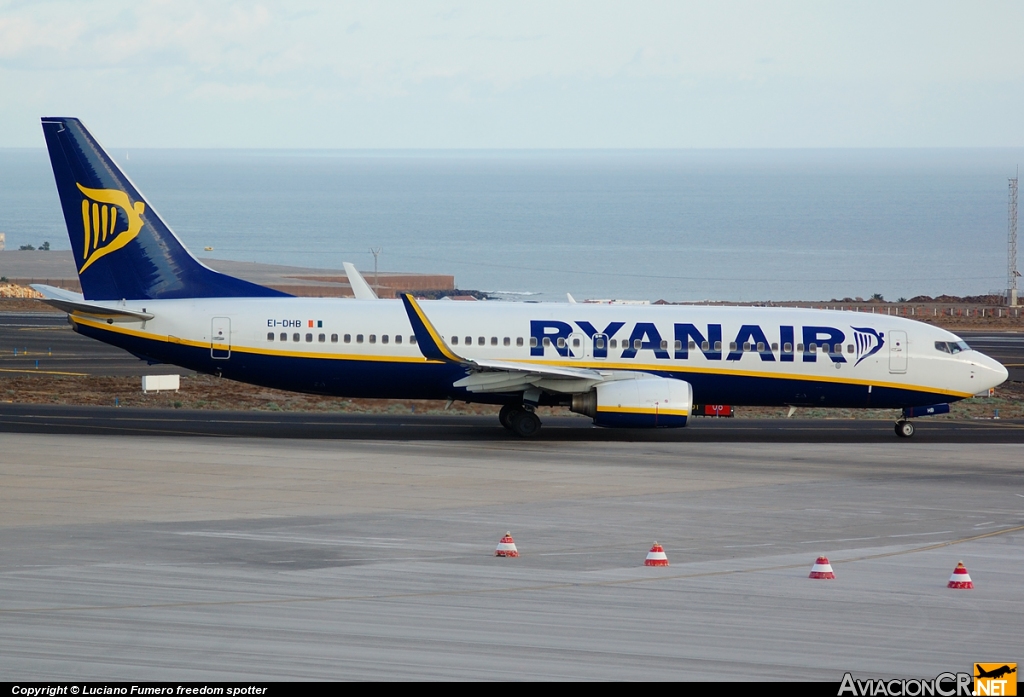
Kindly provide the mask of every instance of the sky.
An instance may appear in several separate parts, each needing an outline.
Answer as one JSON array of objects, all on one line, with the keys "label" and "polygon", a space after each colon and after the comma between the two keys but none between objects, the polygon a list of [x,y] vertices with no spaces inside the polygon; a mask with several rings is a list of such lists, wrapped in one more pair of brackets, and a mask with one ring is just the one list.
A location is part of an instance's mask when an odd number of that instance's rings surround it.
[{"label": "sky", "polygon": [[42,147],[40,116],[78,116],[105,142],[118,147],[228,148],[653,148],[1024,147],[1024,2],[1003,2],[733,2],[533,2],[249,2],[0,0],[0,147]]}]

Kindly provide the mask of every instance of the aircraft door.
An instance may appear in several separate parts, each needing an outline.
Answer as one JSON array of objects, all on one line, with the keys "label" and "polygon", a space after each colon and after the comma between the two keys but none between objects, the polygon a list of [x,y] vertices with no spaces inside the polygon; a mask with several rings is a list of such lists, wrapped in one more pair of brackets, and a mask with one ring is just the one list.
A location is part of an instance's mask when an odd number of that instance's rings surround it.
[{"label": "aircraft door", "polygon": [[567,340],[568,354],[570,358],[577,359],[581,359],[585,357],[586,351],[586,337],[581,333],[575,332],[570,334]]},{"label": "aircraft door", "polygon": [[211,357],[214,359],[226,359],[230,358],[231,346],[230,340],[231,332],[231,323],[230,318],[224,317],[214,317],[211,321]]},{"label": "aircraft door", "polygon": [[608,346],[608,335],[601,333],[599,333],[592,336],[592,351],[594,359],[603,359],[607,358]]},{"label": "aircraft door", "polygon": [[906,331],[889,331],[889,369],[890,373],[906,373],[908,362],[908,343]]}]

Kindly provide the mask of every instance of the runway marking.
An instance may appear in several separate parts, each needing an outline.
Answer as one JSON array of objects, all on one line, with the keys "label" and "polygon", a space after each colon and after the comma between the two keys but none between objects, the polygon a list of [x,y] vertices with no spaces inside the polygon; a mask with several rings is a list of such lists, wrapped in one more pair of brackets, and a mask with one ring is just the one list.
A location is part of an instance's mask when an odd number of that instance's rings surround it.
[{"label": "runway marking", "polygon": [[[297,598],[277,598],[258,600],[237,600],[84,606],[0,609],[0,615],[15,615],[24,614],[189,608],[285,605],[291,604],[388,600],[415,598],[463,596],[479,596],[520,592],[535,592],[575,588],[592,588],[625,586],[666,581],[704,578],[795,569],[806,569],[807,563],[800,563],[740,569],[661,575],[613,581],[567,582],[495,588],[399,593],[362,594]],[[866,555],[844,559],[832,558],[831,565],[844,564],[906,555],[927,551],[1015,532],[1024,531],[1024,525],[905,550]]]},{"label": "runway marking", "polygon": [[55,371],[51,371],[35,369],[6,369],[0,368],[0,372],[15,373],[41,374],[52,375],[79,376],[87,376],[87,373]]}]

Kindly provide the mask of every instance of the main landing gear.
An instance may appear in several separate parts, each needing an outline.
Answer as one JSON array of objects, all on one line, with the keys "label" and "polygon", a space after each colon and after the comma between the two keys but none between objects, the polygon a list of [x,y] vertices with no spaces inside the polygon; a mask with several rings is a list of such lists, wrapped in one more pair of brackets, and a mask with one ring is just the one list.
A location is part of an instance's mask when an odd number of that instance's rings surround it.
[{"label": "main landing gear", "polygon": [[499,421],[504,428],[524,438],[535,436],[541,428],[541,421],[534,412],[532,408],[519,404],[505,404],[499,412]]},{"label": "main landing gear", "polygon": [[895,422],[895,431],[896,435],[902,438],[909,438],[914,435],[915,429],[913,423],[908,420],[901,418]]}]

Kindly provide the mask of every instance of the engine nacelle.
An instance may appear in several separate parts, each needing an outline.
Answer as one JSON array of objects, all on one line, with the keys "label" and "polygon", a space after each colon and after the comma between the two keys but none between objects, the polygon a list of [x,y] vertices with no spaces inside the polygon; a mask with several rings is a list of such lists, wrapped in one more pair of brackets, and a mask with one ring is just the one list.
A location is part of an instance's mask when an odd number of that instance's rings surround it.
[{"label": "engine nacelle", "polygon": [[646,376],[633,379],[618,380],[599,384],[588,393],[573,395],[571,411],[592,417],[596,425],[607,427],[653,428],[669,428],[685,426],[692,407],[692,387],[688,382],[674,379]]}]

